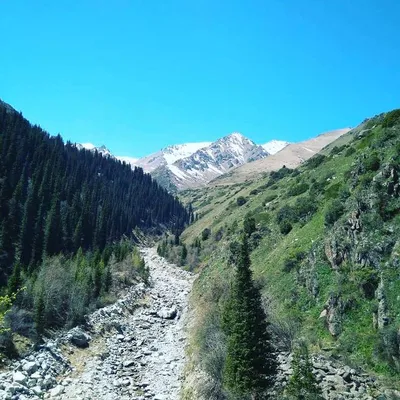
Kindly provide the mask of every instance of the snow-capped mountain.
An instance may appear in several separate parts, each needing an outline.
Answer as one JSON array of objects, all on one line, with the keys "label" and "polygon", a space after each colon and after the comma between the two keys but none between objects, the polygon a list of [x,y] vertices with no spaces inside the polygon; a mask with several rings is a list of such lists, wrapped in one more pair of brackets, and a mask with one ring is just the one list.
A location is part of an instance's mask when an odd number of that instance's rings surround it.
[{"label": "snow-capped mountain", "polygon": [[91,143],[76,144],[79,149],[84,148],[93,151],[97,151],[106,156],[112,157],[131,165],[132,168],[136,166],[141,167],[144,171],[152,174],[161,184],[170,189],[174,187],[181,189],[201,186],[232,169],[248,162],[258,160],[270,155],[265,149],[239,133],[235,132],[213,142],[188,143],[168,146],[155,153],[139,159],[126,156],[114,156],[105,146],[97,147]]},{"label": "snow-capped mountain", "polygon": [[183,158],[188,157],[200,149],[209,146],[212,142],[201,142],[197,143],[190,143],[167,146],[159,151],[148,156],[141,158],[137,161],[135,165],[142,167],[146,172],[151,172],[158,168],[170,165]]},{"label": "snow-capped mountain", "polygon": [[231,169],[252,161],[267,157],[269,154],[263,148],[241,134],[235,132],[212,143],[209,146],[201,148],[189,156],[178,160],[167,166],[174,175],[175,185],[179,188],[184,188],[200,186],[208,182],[216,177],[225,173]]},{"label": "snow-capped mountain", "polygon": [[289,142],[277,140],[272,140],[262,145],[261,146],[271,155],[275,154],[280,151],[288,145],[290,144]]}]

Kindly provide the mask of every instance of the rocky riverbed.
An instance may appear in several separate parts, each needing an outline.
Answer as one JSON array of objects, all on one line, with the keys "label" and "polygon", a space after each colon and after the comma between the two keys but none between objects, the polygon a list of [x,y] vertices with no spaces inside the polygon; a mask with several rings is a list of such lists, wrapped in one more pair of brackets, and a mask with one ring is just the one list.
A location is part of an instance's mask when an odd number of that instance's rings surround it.
[{"label": "rocky riverbed", "polygon": [[17,400],[47,398],[57,398],[67,400],[83,400],[96,399],[114,400],[135,399],[174,400],[179,398],[185,355],[185,329],[188,298],[194,278],[192,274],[170,264],[156,254],[155,250],[147,248],[142,250],[146,265],[150,268],[151,284],[148,288],[143,284],[136,285],[121,299],[111,306],[98,310],[89,317],[87,326],[76,328],[48,342],[28,357],[15,363],[9,371],[0,374],[0,399]]}]

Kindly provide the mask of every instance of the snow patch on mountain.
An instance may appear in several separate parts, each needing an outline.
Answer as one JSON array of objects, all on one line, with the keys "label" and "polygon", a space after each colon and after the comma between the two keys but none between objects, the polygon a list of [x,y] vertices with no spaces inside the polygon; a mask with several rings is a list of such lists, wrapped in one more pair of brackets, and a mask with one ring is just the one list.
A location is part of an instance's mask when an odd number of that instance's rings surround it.
[{"label": "snow patch on mountain", "polygon": [[115,158],[123,162],[124,162],[129,165],[133,168],[136,166],[139,159],[137,158],[126,156],[118,156]]},{"label": "snow patch on mountain", "polygon": [[197,143],[190,143],[174,145],[169,146],[163,149],[162,152],[166,161],[168,165],[172,164],[178,160],[184,158],[188,157],[197,151],[202,148],[208,147],[212,142],[199,142]]},{"label": "snow patch on mountain", "polygon": [[272,140],[262,145],[263,148],[271,155],[275,154],[280,151],[288,145],[290,144],[289,142],[277,140]]}]

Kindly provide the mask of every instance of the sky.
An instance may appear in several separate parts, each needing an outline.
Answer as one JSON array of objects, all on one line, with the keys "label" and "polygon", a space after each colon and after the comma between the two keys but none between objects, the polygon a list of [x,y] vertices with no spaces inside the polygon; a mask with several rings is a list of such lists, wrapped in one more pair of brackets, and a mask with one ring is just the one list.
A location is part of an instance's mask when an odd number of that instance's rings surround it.
[{"label": "sky", "polygon": [[258,144],[274,139],[297,141],[304,140],[328,130],[356,125],[366,118],[400,106],[400,32],[399,27],[400,1],[396,0],[153,0],[99,0],[63,1],[0,0],[0,98],[13,106],[32,122],[38,124],[52,134],[60,134],[67,140],[105,145],[117,156],[143,156],[170,144],[198,141],[211,141],[238,130]]}]

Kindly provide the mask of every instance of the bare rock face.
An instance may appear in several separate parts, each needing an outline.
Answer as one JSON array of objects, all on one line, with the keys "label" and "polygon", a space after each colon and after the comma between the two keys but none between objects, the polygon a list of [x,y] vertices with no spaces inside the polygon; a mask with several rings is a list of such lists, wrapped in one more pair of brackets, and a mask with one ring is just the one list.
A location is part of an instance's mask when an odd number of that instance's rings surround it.
[{"label": "bare rock face", "polygon": [[327,239],[325,243],[325,254],[329,261],[330,261],[331,265],[334,270],[338,270],[341,264],[345,261],[347,257],[347,253],[346,249],[341,246],[340,245],[335,237],[334,237]]},{"label": "bare rock face", "polygon": [[329,331],[331,335],[335,337],[339,336],[342,331],[341,320],[342,320],[343,306],[339,296],[332,293],[329,298],[325,304],[326,316],[326,324]]}]

